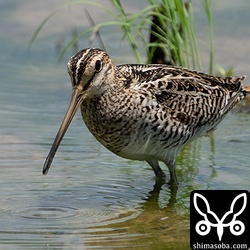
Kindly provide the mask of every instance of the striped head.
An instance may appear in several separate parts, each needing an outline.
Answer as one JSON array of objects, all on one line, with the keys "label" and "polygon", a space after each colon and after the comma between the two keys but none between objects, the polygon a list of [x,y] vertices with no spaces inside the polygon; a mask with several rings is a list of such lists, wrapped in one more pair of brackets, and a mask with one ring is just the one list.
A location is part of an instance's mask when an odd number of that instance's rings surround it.
[{"label": "striped head", "polygon": [[113,68],[112,62],[109,56],[104,51],[100,49],[95,49],[89,48],[80,51],[71,57],[67,65],[68,71],[70,76],[73,89],[76,88],[84,94],[85,98],[92,97],[92,96],[102,92],[105,90],[105,85],[108,81]]},{"label": "striped head", "polygon": [[86,49],[80,51],[69,59],[68,66],[68,72],[71,78],[72,86],[72,94],[70,103],[67,111],[55,139],[50,151],[46,159],[43,169],[43,174],[47,173],[61,141],[69,126],[78,108],[84,100],[92,97],[100,95],[106,88],[113,71],[113,65],[108,55],[103,51],[99,49]]}]

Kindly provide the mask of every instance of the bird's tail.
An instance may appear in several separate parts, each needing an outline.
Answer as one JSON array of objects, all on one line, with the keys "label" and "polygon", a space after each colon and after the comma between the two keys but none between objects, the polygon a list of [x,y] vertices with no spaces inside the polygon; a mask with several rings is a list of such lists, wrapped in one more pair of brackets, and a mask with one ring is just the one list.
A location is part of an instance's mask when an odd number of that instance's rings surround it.
[{"label": "bird's tail", "polygon": [[243,89],[245,97],[246,95],[250,95],[250,86],[244,86]]}]

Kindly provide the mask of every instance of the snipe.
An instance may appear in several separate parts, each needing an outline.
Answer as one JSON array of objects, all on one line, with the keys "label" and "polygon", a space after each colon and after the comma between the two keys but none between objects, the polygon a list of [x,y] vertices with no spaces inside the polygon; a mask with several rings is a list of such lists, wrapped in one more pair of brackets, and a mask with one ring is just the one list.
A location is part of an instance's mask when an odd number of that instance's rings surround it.
[{"label": "snipe", "polygon": [[157,177],[164,179],[165,175],[157,161],[162,161],[168,166],[170,174],[170,183],[178,184],[175,169],[176,157],[184,145],[216,128],[231,108],[241,99],[245,96],[246,92],[240,82],[246,77],[218,77],[183,68],[164,65],[143,65],[131,64],[114,66],[109,56],[103,50],[88,48],[80,51],[71,57],[67,65],[73,88],[71,101],[66,114],[44,165],[43,174],[47,173],[60,143],[79,106],[85,123],[89,130],[98,141],[108,149],[119,156],[130,159],[147,161],[154,171]]}]

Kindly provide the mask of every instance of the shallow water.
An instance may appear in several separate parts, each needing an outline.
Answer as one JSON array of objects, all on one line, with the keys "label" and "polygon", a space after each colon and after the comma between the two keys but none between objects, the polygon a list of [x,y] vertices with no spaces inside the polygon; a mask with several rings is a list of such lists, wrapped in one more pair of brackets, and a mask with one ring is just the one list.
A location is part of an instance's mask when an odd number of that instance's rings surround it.
[{"label": "shallow water", "polygon": [[[0,249],[128,249],[189,249],[189,193],[195,189],[239,189],[250,190],[249,152],[250,140],[250,113],[230,113],[211,137],[204,137],[185,147],[177,161],[177,173],[180,183],[178,190],[170,190],[167,184],[160,186],[156,184],[152,170],[143,162],[131,161],[117,157],[98,144],[87,130],[81,119],[80,114],[77,114],[64,139],[53,162],[52,168],[46,177],[41,174],[42,166],[64,114],[70,98],[71,88],[66,70],[65,63],[57,64],[54,42],[60,34],[61,24],[55,17],[55,26],[51,25],[52,33],[48,26],[29,52],[27,49],[27,44],[35,28],[50,9],[60,5],[60,1],[45,1],[41,3],[28,0],[7,2],[1,1],[0,16],[4,33],[1,32],[2,48],[0,59],[1,82],[0,103],[0,137],[1,141],[0,148],[1,155],[0,168]],[[226,58],[226,66],[234,65],[236,59],[235,74],[250,74],[249,59],[246,55],[249,48],[239,45],[249,35],[245,32],[241,39],[229,34],[218,35],[217,42],[226,41],[231,54],[221,52],[216,55],[219,61]],[[232,9],[249,16],[245,5],[240,5],[236,9],[228,3],[226,11],[230,14]],[[111,52],[115,60],[127,62],[127,56],[121,59],[118,44]],[[217,4],[215,13],[220,13],[222,7]],[[235,55],[234,44],[238,45],[238,55]],[[248,22],[242,21],[241,25],[243,30]],[[60,19],[61,22],[66,22],[64,30],[68,25],[68,20]],[[233,25],[238,26],[238,18]],[[54,35],[57,26],[59,31]],[[134,9],[129,5],[128,10]],[[109,36],[105,33],[104,38]],[[125,51],[130,49],[125,47]]]}]

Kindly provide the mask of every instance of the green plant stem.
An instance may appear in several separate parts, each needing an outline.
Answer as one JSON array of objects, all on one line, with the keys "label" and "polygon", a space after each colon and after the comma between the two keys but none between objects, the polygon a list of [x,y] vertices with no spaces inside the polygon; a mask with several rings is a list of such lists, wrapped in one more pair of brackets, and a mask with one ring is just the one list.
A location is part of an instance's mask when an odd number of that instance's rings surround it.
[{"label": "green plant stem", "polygon": [[[94,6],[108,13],[113,20],[95,24],[93,19],[90,27],[77,34],[66,44],[61,53],[59,60],[62,60],[68,50],[72,46],[82,37],[106,26],[118,26],[122,31],[124,40],[126,38],[138,63],[143,63],[143,57],[139,48],[145,48],[149,63],[157,48],[161,48],[161,51],[168,57],[170,64],[187,67],[200,68],[200,58],[194,30],[194,17],[192,9],[192,5],[190,1],[178,0],[144,0],[149,3],[146,7],[134,14],[126,14],[120,0],[109,0],[114,8],[111,9],[93,1],[83,0],[72,0],[53,11],[42,21],[35,31],[29,44],[32,45],[43,27],[58,11],[68,6],[80,4],[84,4],[84,8],[88,5]],[[202,0],[203,5],[209,22],[210,34],[210,72],[213,72],[213,24],[211,6],[211,0]],[[152,43],[148,41],[148,34],[154,35],[155,39]],[[153,17],[157,19],[157,24],[154,24]],[[153,30],[151,25],[155,25]]]},{"label": "green plant stem", "polygon": [[211,0],[202,0],[202,3],[206,13],[209,25],[209,56],[209,73],[211,74],[213,73],[214,55],[213,35],[213,17],[212,13]]}]

